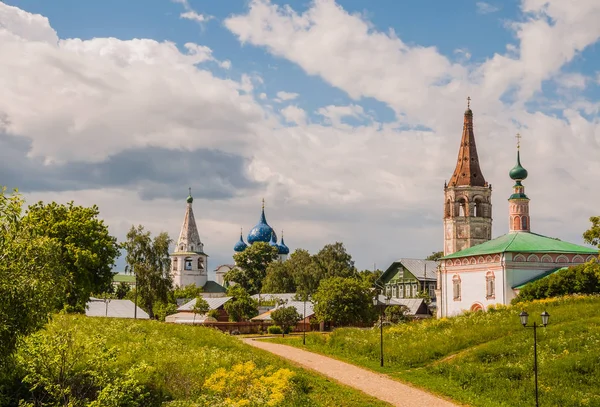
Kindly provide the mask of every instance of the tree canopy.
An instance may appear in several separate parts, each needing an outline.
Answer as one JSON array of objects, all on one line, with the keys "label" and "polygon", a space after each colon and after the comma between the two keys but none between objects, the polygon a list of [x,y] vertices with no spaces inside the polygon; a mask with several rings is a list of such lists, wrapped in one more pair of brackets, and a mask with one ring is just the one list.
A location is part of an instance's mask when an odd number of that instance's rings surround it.
[{"label": "tree canopy", "polygon": [[295,307],[282,306],[272,311],[270,315],[275,324],[280,326],[283,330],[283,334],[288,333],[291,327],[295,326],[303,317],[297,311]]},{"label": "tree canopy", "polygon": [[436,261],[443,257],[444,253],[443,251],[440,251],[436,252],[432,252],[432,254],[427,257],[426,256],[426,260]]},{"label": "tree canopy", "polygon": [[273,262],[268,265],[262,287],[262,293],[296,293],[296,285],[292,269],[288,260],[285,262]]},{"label": "tree canopy", "polygon": [[170,274],[170,267],[169,246],[172,241],[164,231],[152,239],[150,232],[145,231],[143,226],[139,225],[136,229],[133,225],[127,235],[127,240],[122,246],[127,251],[126,260],[126,271],[136,275],[136,289],[143,307],[152,319],[154,316],[154,307],[156,303],[168,304],[168,293],[172,287],[172,278]]},{"label": "tree canopy", "polygon": [[224,304],[224,308],[228,315],[230,321],[236,322],[248,320],[259,314],[257,310],[258,305],[257,301],[252,298],[244,288],[238,285],[236,285],[229,288],[227,294],[232,297],[229,301]]},{"label": "tree canopy", "polygon": [[595,217],[590,217],[590,221],[593,225],[586,231],[585,231],[583,235],[585,242],[596,246],[600,249],[600,215]]},{"label": "tree canopy", "polygon": [[97,206],[87,207],[77,206],[72,202],[65,204],[39,202],[29,207],[22,223],[38,236],[50,238],[56,243],[61,262],[61,266],[69,283],[65,291],[65,304],[67,311],[83,312],[91,294],[105,292],[110,290],[114,272],[112,271],[116,258],[120,255],[119,246],[116,238],[110,235],[108,228],[98,217],[99,211]]},{"label": "tree canopy", "polygon": [[240,253],[237,253],[233,255],[236,265],[236,267],[225,274],[225,282],[234,282],[245,290],[250,294],[256,294],[261,292],[263,283],[266,276],[268,266],[278,258],[278,249],[275,247],[263,242],[256,242]]},{"label": "tree canopy", "polygon": [[340,242],[337,242],[333,244],[327,244],[313,257],[320,279],[325,279],[335,277],[356,277],[357,273],[352,257],[346,250],[344,244]]},{"label": "tree canopy", "polygon": [[331,321],[338,325],[350,325],[358,323],[369,323],[373,321],[374,315],[372,301],[373,293],[371,288],[365,281],[354,278],[333,277],[322,281],[313,297],[314,309],[316,317],[320,322]]}]

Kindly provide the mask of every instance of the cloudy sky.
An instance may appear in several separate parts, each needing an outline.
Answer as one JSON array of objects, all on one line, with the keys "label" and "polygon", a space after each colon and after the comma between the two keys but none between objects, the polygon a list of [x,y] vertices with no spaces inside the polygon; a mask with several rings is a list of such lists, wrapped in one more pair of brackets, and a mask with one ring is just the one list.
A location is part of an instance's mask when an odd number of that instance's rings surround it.
[{"label": "cloudy sky", "polygon": [[494,237],[507,232],[507,198],[512,185],[506,173],[515,163],[515,133],[522,133],[522,161],[530,175],[524,185],[531,200],[532,231],[578,243],[591,215],[600,215],[600,128],[599,121],[600,71],[600,2],[594,0],[459,1],[263,0],[117,0],[89,1],[8,0],[0,4],[0,184],[19,188],[29,202],[52,200],[98,206],[113,234],[122,239],[131,224],[143,224],[154,233],[166,231],[176,239],[183,217],[188,186],[192,187],[196,217],[211,266],[229,262],[241,226],[247,232],[258,220],[262,197],[266,200],[268,222],[278,231],[284,229],[287,246],[315,251],[328,242],[343,241],[361,268],[384,267],[398,257],[420,257],[442,249],[443,182],[450,178],[455,164],[467,96],[472,97],[477,145],[483,174],[493,188]]}]

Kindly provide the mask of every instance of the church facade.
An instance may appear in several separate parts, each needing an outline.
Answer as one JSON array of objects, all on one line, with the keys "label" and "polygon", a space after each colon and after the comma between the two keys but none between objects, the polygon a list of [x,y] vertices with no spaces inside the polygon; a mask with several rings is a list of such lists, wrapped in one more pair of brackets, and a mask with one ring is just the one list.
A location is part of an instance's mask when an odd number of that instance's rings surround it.
[{"label": "church facade", "polygon": [[507,305],[517,295],[520,288],[527,283],[552,273],[564,267],[581,264],[599,255],[597,250],[551,238],[531,232],[529,201],[523,182],[528,176],[520,161],[520,145],[517,146],[517,163],[508,175],[514,182],[513,193],[508,200],[509,233],[491,240],[492,215],[491,194],[492,188],[483,178],[476,149],[473,128],[473,114],[469,106],[464,116],[463,133],[456,167],[449,183],[444,186],[444,255],[439,264],[437,291],[437,308],[438,318],[457,315],[465,311],[485,310],[489,305],[502,304]]}]

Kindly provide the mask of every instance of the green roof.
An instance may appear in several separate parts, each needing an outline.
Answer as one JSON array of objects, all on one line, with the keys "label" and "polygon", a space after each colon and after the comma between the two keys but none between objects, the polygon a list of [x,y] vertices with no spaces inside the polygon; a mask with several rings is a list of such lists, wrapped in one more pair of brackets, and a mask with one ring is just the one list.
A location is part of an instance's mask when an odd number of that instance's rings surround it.
[{"label": "green roof", "polygon": [[171,256],[177,256],[184,255],[188,256],[199,255],[204,255],[208,257],[211,257],[206,254],[207,253],[201,252],[194,252],[188,251],[190,252],[175,252],[168,254]]},{"label": "green roof", "polygon": [[441,258],[444,259],[450,259],[463,257],[511,252],[542,253],[561,253],[598,254],[598,250],[566,242],[534,233],[528,232],[512,232],[489,241],[451,254]]},{"label": "green roof", "polygon": [[136,280],[135,275],[131,274],[115,274],[113,277],[113,282],[135,283]]},{"label": "green roof", "polygon": [[203,287],[203,292],[208,293],[225,293],[227,290],[222,286],[214,281],[207,281]]},{"label": "green roof", "polygon": [[557,267],[559,268],[554,268],[545,272],[526,281],[516,286],[511,287],[514,289],[520,289],[524,287],[526,285],[535,281],[539,280],[548,276],[556,273],[559,271],[567,269],[569,267]]}]

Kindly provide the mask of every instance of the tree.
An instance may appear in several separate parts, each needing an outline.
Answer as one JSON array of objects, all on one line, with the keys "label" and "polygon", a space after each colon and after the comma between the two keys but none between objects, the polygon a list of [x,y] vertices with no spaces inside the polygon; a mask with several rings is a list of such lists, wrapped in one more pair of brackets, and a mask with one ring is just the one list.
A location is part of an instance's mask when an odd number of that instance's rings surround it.
[{"label": "tree", "polygon": [[225,274],[225,282],[234,282],[243,288],[250,294],[256,294],[261,292],[263,281],[266,275],[267,266],[278,258],[278,249],[275,247],[263,242],[256,242],[240,253],[237,253],[233,255],[236,265],[236,267]]},{"label": "tree", "polygon": [[115,294],[116,298],[121,299],[125,298],[127,294],[131,289],[130,285],[127,284],[123,282],[120,282],[115,289]]},{"label": "tree", "polygon": [[372,287],[375,286],[375,282],[380,278],[383,273],[383,271],[379,269],[375,270],[369,270],[365,269],[359,273],[360,278]]},{"label": "tree", "polygon": [[238,285],[234,286],[230,287],[227,294],[232,297],[229,301],[224,304],[224,308],[228,315],[230,321],[237,322],[248,320],[259,314],[257,309],[258,305],[257,301],[252,298],[244,288]]},{"label": "tree", "polygon": [[321,279],[336,277],[356,277],[357,271],[351,256],[346,250],[342,242],[335,242],[337,243],[325,245],[313,258],[318,270]]},{"label": "tree", "polygon": [[364,281],[353,278],[333,277],[322,281],[313,297],[314,309],[316,317],[320,322],[331,321],[339,325],[350,325],[358,323],[371,323],[374,315],[372,301],[372,290]]},{"label": "tree", "polygon": [[585,242],[589,244],[594,245],[600,248],[600,215],[595,217],[590,217],[590,221],[592,225],[583,235]]},{"label": "tree", "polygon": [[0,372],[9,371],[5,366],[14,350],[18,340],[40,328],[45,324],[51,312],[64,301],[64,293],[67,288],[67,280],[63,272],[61,250],[59,242],[44,235],[30,222],[25,223],[21,214],[24,201],[16,189],[10,196],[5,195],[6,188],[2,187],[0,191]]},{"label": "tree", "polygon": [[171,292],[172,302],[176,303],[176,299],[189,299],[201,297],[200,296],[203,291],[203,288],[195,285],[196,284],[190,284],[184,287],[177,287]]},{"label": "tree", "polygon": [[133,225],[127,235],[127,241],[121,246],[127,251],[126,262],[126,272],[133,272],[136,276],[136,290],[140,297],[142,305],[151,318],[154,318],[154,306],[156,302],[168,303],[168,294],[172,287],[172,279],[170,273],[170,266],[169,247],[171,240],[166,232],[162,232],[152,240],[150,232],[145,232],[143,226],[139,225],[136,229]]},{"label": "tree", "polygon": [[65,291],[66,311],[84,312],[91,293],[98,293],[105,292],[110,290],[114,273],[113,269],[116,258],[120,255],[119,246],[116,238],[110,235],[108,228],[98,217],[99,211],[97,206],[88,207],[76,206],[71,202],[64,204],[39,202],[29,207],[23,220],[24,224],[33,227],[37,235],[47,237],[54,240],[58,245],[58,252],[61,258],[62,267],[69,281]]},{"label": "tree", "polygon": [[408,318],[406,314],[409,310],[408,306],[402,305],[390,305],[385,310],[385,315],[387,320],[392,323],[396,324],[401,322],[405,322]]},{"label": "tree", "polygon": [[426,260],[436,261],[443,257],[444,253],[443,251],[439,251],[437,252],[432,252],[432,254],[427,257]]},{"label": "tree", "polygon": [[284,262],[273,262],[268,265],[265,278],[262,287],[262,293],[292,293],[296,292],[296,286],[293,274],[290,267],[288,261]]},{"label": "tree", "polygon": [[199,296],[198,296],[194,305],[192,309],[193,314],[194,312],[193,324],[195,323],[195,319],[197,314],[201,314],[203,315],[207,313],[210,309],[210,307],[208,303],[203,297]]},{"label": "tree", "polygon": [[313,257],[305,249],[297,249],[290,255],[289,259],[285,262],[287,267],[294,278],[296,288],[296,292],[301,300],[303,300],[314,294],[318,288],[321,279],[318,268]]},{"label": "tree", "polygon": [[275,323],[281,327],[283,331],[282,336],[289,332],[289,329],[297,324],[302,319],[302,315],[298,313],[295,307],[290,307],[282,306],[271,312],[271,318]]}]

